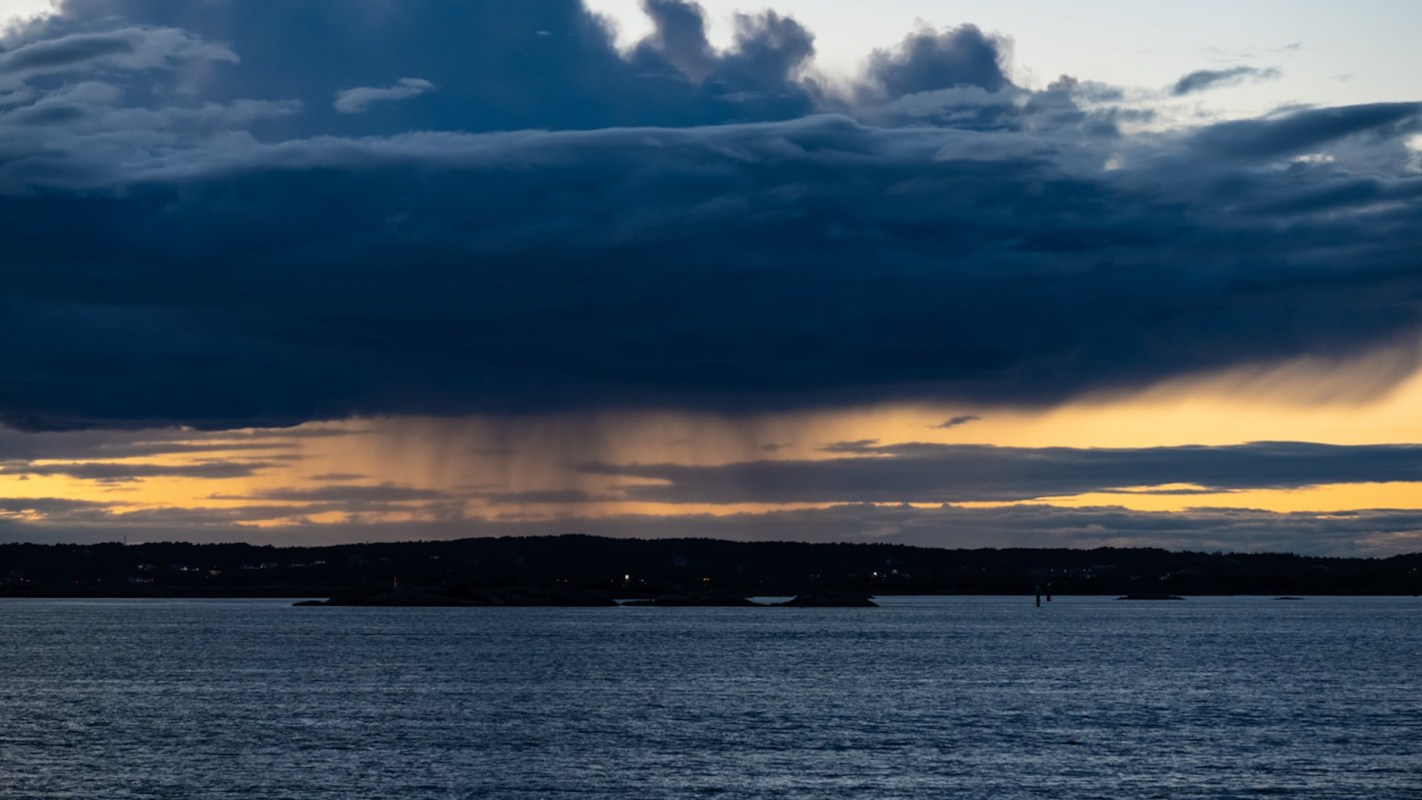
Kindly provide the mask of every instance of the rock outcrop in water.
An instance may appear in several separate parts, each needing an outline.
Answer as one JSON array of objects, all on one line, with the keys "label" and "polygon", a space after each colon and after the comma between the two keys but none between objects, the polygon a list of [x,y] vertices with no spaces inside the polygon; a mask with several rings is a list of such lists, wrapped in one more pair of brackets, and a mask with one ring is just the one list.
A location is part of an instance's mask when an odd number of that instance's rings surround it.
[{"label": "rock outcrop in water", "polygon": [[804,594],[774,605],[784,607],[813,608],[878,607],[876,603],[868,596],[849,594]]},{"label": "rock outcrop in water", "polygon": [[689,607],[761,607],[766,606],[781,607],[822,608],[877,607],[877,603],[867,596],[855,594],[804,594],[780,603],[757,603],[745,597],[733,594],[708,592],[688,594],[663,594],[651,599],[642,599],[623,601],[624,606]]},{"label": "rock outcrop in water", "polygon": [[[356,592],[338,595],[328,600],[299,601],[296,606],[393,607],[601,607],[618,605],[609,592],[592,589],[549,589],[520,587],[482,590],[465,587],[409,587],[387,590]],[[674,607],[758,607],[771,606],[813,608],[877,607],[868,596],[849,594],[817,594],[799,595],[786,602],[763,604],[733,593],[697,592],[684,594],[667,593],[653,598],[627,600],[620,604],[627,606]]]},{"label": "rock outcrop in water", "polygon": [[397,607],[594,607],[616,605],[615,601],[607,591],[580,589],[558,589],[517,587],[500,589],[440,588],[411,587],[381,591],[339,595],[325,601],[306,601],[295,604],[299,606]]},{"label": "rock outcrop in water", "polygon": [[1155,593],[1133,593],[1116,598],[1119,600],[1183,600],[1183,597],[1174,595]]},{"label": "rock outcrop in water", "polygon": [[621,605],[628,606],[687,607],[743,607],[760,605],[741,595],[722,593],[699,593],[681,594],[667,593],[648,599],[636,599],[624,601]]}]

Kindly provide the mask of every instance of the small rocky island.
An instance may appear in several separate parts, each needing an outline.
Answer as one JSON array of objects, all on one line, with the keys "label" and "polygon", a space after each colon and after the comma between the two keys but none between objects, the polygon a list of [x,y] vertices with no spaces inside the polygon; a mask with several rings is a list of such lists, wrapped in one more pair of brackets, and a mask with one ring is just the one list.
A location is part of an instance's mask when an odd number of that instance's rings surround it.
[{"label": "small rocky island", "polygon": [[777,607],[822,608],[877,607],[876,603],[867,595],[837,593],[831,594],[801,594],[781,602],[762,603],[731,593],[701,593],[688,595],[666,594],[648,599],[635,599],[625,601],[621,604],[627,606],[688,607],[692,606],[711,607]]},{"label": "small rocky island", "polygon": [[297,606],[387,607],[586,607],[613,606],[618,604],[607,590],[520,587],[483,589],[460,587],[400,587],[371,591],[357,591],[336,595],[327,600],[312,600],[296,603]]},{"label": "small rocky island", "polygon": [[878,607],[872,598],[863,595],[835,593],[837,594],[815,594],[797,595],[789,600],[771,605],[783,607],[812,608]]},{"label": "small rocky island", "polygon": [[1169,600],[1184,600],[1182,596],[1158,593],[1133,593],[1116,598],[1119,600],[1137,600],[1146,601]]},{"label": "small rocky island", "polygon": [[374,591],[353,592],[335,596],[327,600],[309,600],[296,603],[297,606],[384,607],[598,607],[616,606],[651,607],[781,607],[814,608],[878,607],[869,596],[855,594],[803,594],[779,603],[759,603],[733,593],[706,592],[683,594],[664,594],[654,597],[617,600],[610,591],[601,589],[547,588],[516,587],[493,589],[475,589],[467,587],[408,587]]}]

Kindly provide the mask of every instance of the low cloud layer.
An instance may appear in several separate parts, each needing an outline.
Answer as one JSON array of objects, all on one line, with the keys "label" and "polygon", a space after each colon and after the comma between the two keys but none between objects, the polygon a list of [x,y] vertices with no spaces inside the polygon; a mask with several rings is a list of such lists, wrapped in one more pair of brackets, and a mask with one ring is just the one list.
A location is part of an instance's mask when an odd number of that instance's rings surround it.
[{"label": "low cloud layer", "polygon": [[275,466],[267,461],[240,462],[217,460],[208,460],[191,464],[171,465],[99,462],[35,465],[0,469],[0,476],[63,476],[81,480],[112,483],[135,481],[152,478],[176,478],[218,480],[249,477],[264,469]]},{"label": "low cloud layer", "polygon": [[828,502],[943,503],[1027,500],[1184,483],[1201,491],[1224,492],[1254,489],[1290,489],[1337,483],[1422,481],[1422,445],[1339,446],[1305,443],[1270,442],[1218,447],[1167,447],[1136,449],[1020,448],[973,445],[906,444],[884,446],[857,441],[829,448],[851,456],[815,461],[761,461],[710,466],[586,464],[580,468],[586,473],[657,482],[626,486],[625,491],[632,499],[669,503],[823,503]]},{"label": "low cloud layer", "polygon": [[155,0],[67,0],[62,15],[11,33],[0,56],[0,236],[6,246],[0,302],[8,340],[0,352],[0,424],[28,431],[185,424],[217,429],[372,414],[538,413],[597,408],[692,408],[731,413],[890,401],[1039,404],[1206,370],[1308,355],[1337,358],[1418,340],[1422,182],[1409,141],[1422,130],[1422,105],[1413,102],[1292,110],[1264,118],[1131,133],[1149,111],[1125,105],[1111,89],[1068,78],[1033,92],[1009,81],[1007,40],[970,26],[917,32],[877,53],[853,87],[838,91],[813,77],[813,32],[773,11],[740,17],[730,49],[712,48],[697,8],[674,0],[649,2],[656,31],[624,54],[603,22],[574,2],[326,2],[177,4]]},{"label": "low cloud layer", "polygon": [[[947,506],[935,508],[850,504],[824,509],[784,511],[761,514],[654,516],[543,520],[448,519],[369,525],[355,515],[346,522],[245,527],[243,523],[284,517],[290,508],[253,506],[236,509],[116,512],[101,504],[59,500],[0,501],[0,541],[76,542],[131,541],[246,541],[255,543],[308,545],[343,542],[501,536],[553,535],[571,532],[643,538],[697,537],[757,541],[884,542],[952,548],[1150,546],[1178,550],[1248,552],[1291,552],[1345,556],[1385,556],[1422,549],[1422,512],[1380,510],[1333,514],[1268,512],[1242,509],[1200,509],[1184,513],[1149,513],[1116,507],[1072,508],[1032,505],[982,509]],[[39,509],[50,514],[41,524],[7,516]]]}]

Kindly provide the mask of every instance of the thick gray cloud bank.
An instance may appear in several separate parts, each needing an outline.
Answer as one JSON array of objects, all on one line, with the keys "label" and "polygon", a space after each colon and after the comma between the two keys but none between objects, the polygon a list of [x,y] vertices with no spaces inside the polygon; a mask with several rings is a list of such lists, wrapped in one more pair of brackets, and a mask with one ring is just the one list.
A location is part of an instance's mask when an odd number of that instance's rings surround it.
[{"label": "thick gray cloud bank", "polygon": [[1417,338],[1422,285],[1422,173],[1407,140],[1422,130],[1422,105],[1412,102],[1312,109],[1157,134],[1122,134],[1121,125],[1146,113],[1118,105],[1111,89],[1069,79],[1033,93],[1009,81],[1004,41],[972,27],[916,32],[877,53],[853,88],[833,91],[811,78],[812,32],[774,12],[742,17],[730,50],[710,47],[699,10],[676,0],[649,0],[657,31],[626,53],[616,51],[606,24],[572,0],[436,2],[68,0],[61,15],[8,36],[0,56],[0,424],[29,429],[186,424],[208,427],[288,423],[360,413],[540,412],[589,407],[683,407],[735,411],[895,400],[1048,403],[1085,391],[1134,386],[1181,373],[1303,355],[1340,357]]}]

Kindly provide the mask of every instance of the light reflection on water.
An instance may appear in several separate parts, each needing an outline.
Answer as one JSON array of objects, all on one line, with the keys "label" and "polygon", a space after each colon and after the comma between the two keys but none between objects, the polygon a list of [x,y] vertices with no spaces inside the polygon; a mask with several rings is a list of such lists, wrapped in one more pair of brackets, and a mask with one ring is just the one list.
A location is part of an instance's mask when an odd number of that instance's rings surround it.
[{"label": "light reflection on water", "polygon": [[1130,603],[1101,598],[1061,598],[1038,610],[1027,597],[1003,598],[883,598],[880,609],[676,608],[520,609],[393,609],[293,608],[286,601],[0,601],[0,798],[407,798],[678,797],[696,794],[776,798],[1101,797],[1225,798],[1251,796],[1397,798],[1422,796],[1422,719],[1417,702],[1422,646],[1422,601],[1414,598],[1311,598],[1295,603],[1256,598],[1196,598],[1176,603]]}]

